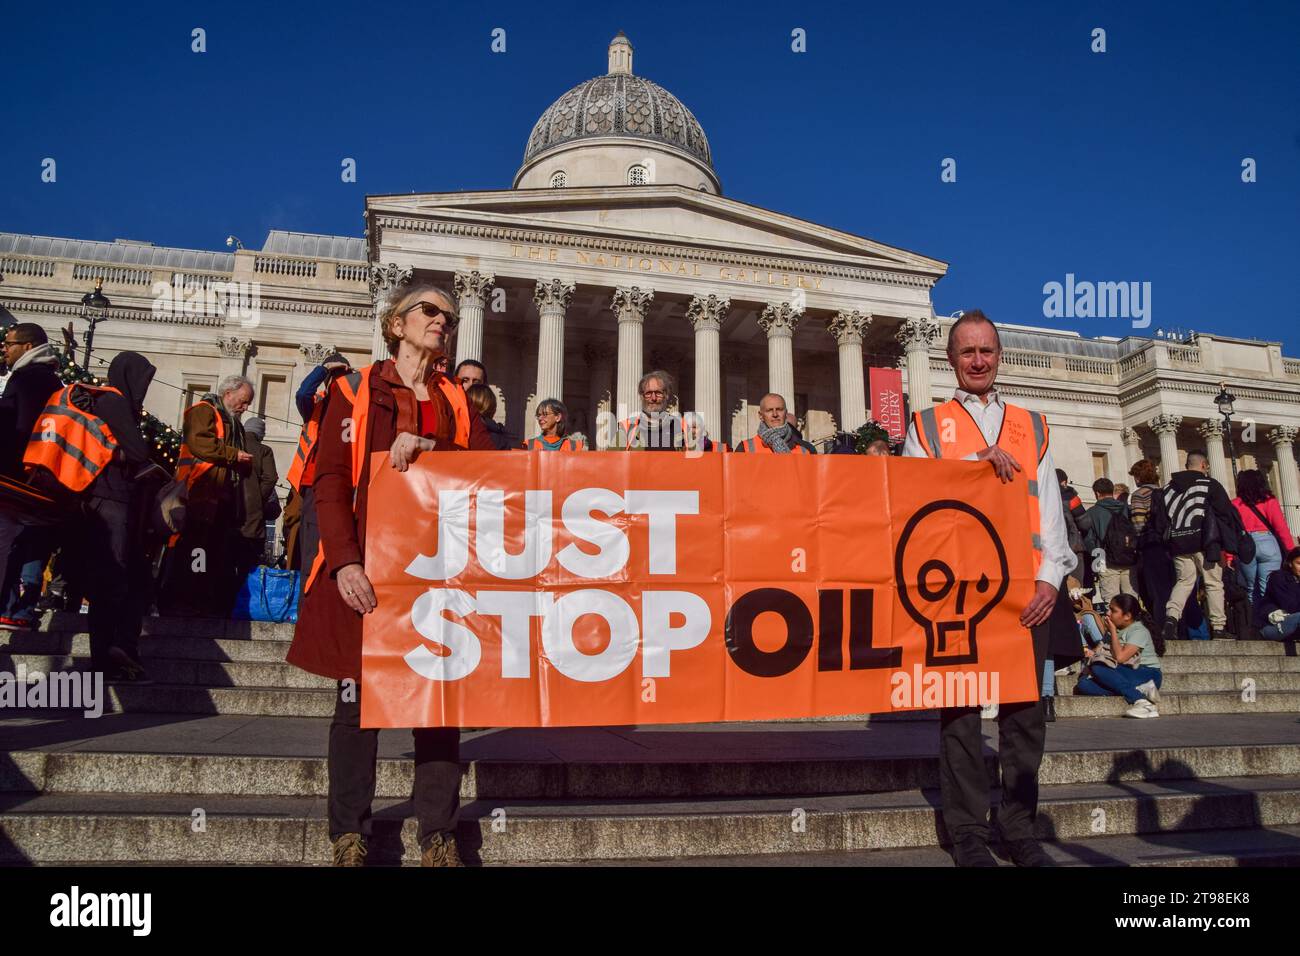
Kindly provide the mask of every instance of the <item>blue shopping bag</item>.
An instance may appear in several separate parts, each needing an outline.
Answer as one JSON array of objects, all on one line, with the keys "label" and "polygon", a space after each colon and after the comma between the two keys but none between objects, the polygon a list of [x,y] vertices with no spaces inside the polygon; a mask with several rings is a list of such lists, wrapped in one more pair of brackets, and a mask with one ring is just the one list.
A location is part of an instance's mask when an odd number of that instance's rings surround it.
[{"label": "blue shopping bag", "polygon": [[232,614],[232,619],[280,623],[293,623],[297,621],[299,592],[299,572],[275,569],[260,565],[250,572],[243,583],[237,596]]}]

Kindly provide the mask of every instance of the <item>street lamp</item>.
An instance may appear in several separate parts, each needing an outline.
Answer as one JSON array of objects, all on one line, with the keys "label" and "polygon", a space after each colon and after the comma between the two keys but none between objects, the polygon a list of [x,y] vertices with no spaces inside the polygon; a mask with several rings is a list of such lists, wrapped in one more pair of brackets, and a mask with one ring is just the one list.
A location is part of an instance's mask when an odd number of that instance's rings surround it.
[{"label": "street lamp", "polygon": [[237,250],[243,250],[244,246],[237,236],[230,235],[226,238],[225,242],[228,248],[234,248]]},{"label": "street lamp", "polygon": [[1237,466],[1232,438],[1231,421],[1234,409],[1235,396],[1228,392],[1226,382],[1220,382],[1221,390],[1214,400],[1219,412],[1223,416],[1226,447],[1232,468],[1234,483],[1237,477]]},{"label": "street lamp", "polygon": [[88,325],[84,355],[83,367],[89,370],[94,333],[97,324],[107,319],[111,303],[102,293],[103,278],[98,278],[94,293],[86,293],[81,300],[81,317],[87,321]]}]

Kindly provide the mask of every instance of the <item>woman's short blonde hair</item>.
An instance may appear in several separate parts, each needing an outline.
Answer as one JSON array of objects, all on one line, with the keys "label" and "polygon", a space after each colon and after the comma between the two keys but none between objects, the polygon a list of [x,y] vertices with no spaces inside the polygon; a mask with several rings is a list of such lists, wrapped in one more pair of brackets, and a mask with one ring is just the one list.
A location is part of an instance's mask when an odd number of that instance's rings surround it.
[{"label": "woman's short blonde hair", "polygon": [[[432,293],[440,297],[450,309],[455,310],[457,300],[452,294],[436,283],[422,282],[392,290],[381,302],[378,311],[378,321],[381,334],[391,356],[396,356],[401,340],[393,332],[392,327],[393,319],[405,310],[419,301],[427,294]],[[455,332],[454,327],[448,330],[448,337]]]}]

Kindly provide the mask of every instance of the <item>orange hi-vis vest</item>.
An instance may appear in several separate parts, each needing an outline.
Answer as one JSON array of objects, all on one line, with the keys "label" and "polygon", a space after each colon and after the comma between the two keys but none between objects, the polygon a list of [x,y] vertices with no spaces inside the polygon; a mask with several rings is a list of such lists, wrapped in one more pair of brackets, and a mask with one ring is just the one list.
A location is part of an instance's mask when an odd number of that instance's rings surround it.
[{"label": "orange hi-vis vest", "polygon": [[[1042,560],[1041,516],[1039,507],[1038,466],[1048,449],[1049,431],[1045,418],[1040,414],[1005,402],[1003,423],[995,444],[1013,457],[1020,466],[1027,480],[1027,495],[1029,522],[1036,575]],[[982,451],[988,444],[979,426],[960,401],[954,398],[938,406],[921,410],[913,415],[916,436],[929,457],[959,460]]]},{"label": "orange hi-vis vest", "polygon": [[316,445],[319,437],[319,428],[326,406],[325,399],[328,393],[330,383],[326,380],[317,390],[314,397],[313,411],[301,430],[295,455],[285,479],[300,494],[303,488],[309,486],[314,482]]},{"label": "orange hi-vis vest", "polygon": [[[741,442],[737,450],[744,452],[751,452],[774,453],[770,447],[762,440],[761,436],[757,435]],[[795,444],[790,447],[790,453],[797,454],[809,454],[808,450],[800,444]]]},{"label": "orange hi-vis vest", "polygon": [[541,437],[535,437],[524,442],[523,447],[528,450],[538,450],[545,451],[549,450],[568,451],[581,451],[586,449],[583,441],[570,438],[565,438],[557,449],[547,449]]},{"label": "orange hi-vis vest", "polygon": [[[370,374],[376,366],[372,364],[336,378],[334,386],[352,403],[351,468],[351,477],[354,490],[353,502],[354,510],[363,481],[368,482],[368,475],[363,480],[363,471],[368,455],[368,416],[370,408]],[[469,404],[463,387],[449,376],[441,375],[437,384],[453,411],[455,423],[453,445],[459,450],[468,450],[471,425]],[[319,544],[304,589],[309,591],[325,563],[323,539]]]},{"label": "orange hi-vis vest", "polygon": [[[190,492],[201,477],[214,467],[215,463],[196,459],[186,443],[182,442],[174,475],[174,480],[183,482]],[[200,401],[186,410],[186,415],[201,405],[206,405],[213,409],[216,434],[218,441],[224,440],[225,436],[224,423],[219,409],[210,402]],[[172,534],[168,541],[168,548],[174,547],[179,540],[180,534]]]},{"label": "orange hi-vis vest", "polygon": [[92,401],[95,395],[105,393],[121,394],[118,389],[74,383],[61,388],[51,395],[36,422],[23,456],[25,465],[44,467],[64,486],[76,493],[87,489],[111,460],[118,443],[107,423],[92,412],[85,411],[76,404],[77,392],[87,393]]}]

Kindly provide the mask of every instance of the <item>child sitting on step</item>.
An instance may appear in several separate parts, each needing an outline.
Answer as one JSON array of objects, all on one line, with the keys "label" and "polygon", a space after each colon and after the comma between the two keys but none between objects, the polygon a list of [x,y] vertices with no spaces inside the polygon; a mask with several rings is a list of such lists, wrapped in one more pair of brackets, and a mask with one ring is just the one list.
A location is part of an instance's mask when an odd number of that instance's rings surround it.
[{"label": "child sitting on step", "polygon": [[1102,696],[1111,695],[1123,696],[1130,705],[1125,716],[1137,718],[1159,717],[1156,705],[1162,680],[1160,657],[1164,651],[1163,640],[1153,636],[1138,599],[1128,594],[1119,594],[1112,599],[1102,623],[1106,633],[1106,640],[1101,645],[1109,654],[1091,649],[1085,651],[1089,661],[1088,674],[1079,678],[1075,694]]}]

